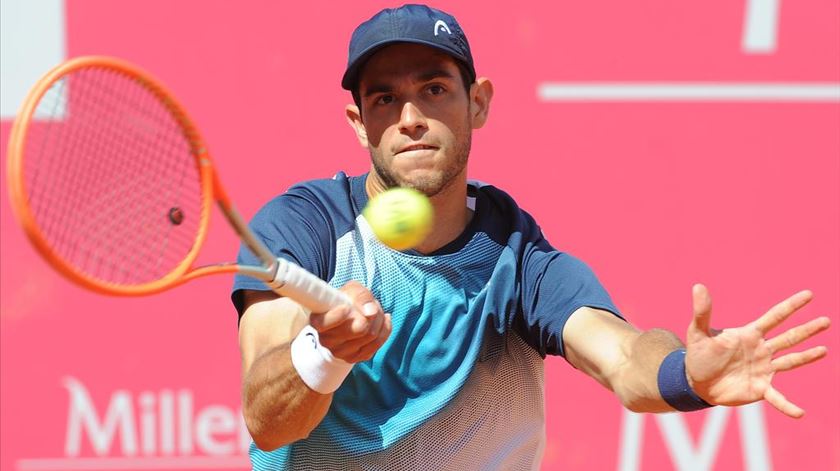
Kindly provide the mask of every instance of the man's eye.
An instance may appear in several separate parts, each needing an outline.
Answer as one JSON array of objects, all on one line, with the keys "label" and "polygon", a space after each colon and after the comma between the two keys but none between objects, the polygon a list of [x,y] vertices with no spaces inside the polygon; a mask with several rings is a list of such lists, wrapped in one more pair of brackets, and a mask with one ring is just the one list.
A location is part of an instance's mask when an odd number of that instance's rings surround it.
[{"label": "man's eye", "polygon": [[389,104],[393,102],[395,98],[391,95],[382,95],[374,102],[377,104]]},{"label": "man's eye", "polygon": [[437,95],[442,94],[445,90],[442,86],[438,85],[433,85],[428,88],[429,93],[433,95]]}]

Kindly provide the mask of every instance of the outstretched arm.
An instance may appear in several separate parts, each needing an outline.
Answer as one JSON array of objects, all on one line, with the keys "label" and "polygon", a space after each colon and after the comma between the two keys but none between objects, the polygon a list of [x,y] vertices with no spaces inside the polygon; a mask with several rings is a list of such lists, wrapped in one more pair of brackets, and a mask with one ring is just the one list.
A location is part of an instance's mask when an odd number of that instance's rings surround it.
[{"label": "outstretched arm", "polygon": [[770,385],[775,372],[791,370],[822,358],[826,353],[825,347],[814,347],[805,351],[773,357],[777,353],[797,345],[829,327],[829,318],[821,317],[802,324],[772,338],[765,338],[769,332],[811,299],[811,292],[801,292],[784,301],[753,322],[741,327],[716,331],[710,328],[711,304],[708,292],[704,286],[696,285],[693,290],[694,317],[689,328],[685,348],[675,334],[659,329],[641,332],[608,312],[583,307],[572,315],[564,329],[563,335],[567,359],[577,368],[585,372],[613,391],[628,409],[639,412],[659,412],[675,410],[660,394],[660,375],[670,371],[660,371],[664,359],[677,349],[686,348],[685,377],[697,395],[710,404],[734,406],[765,399],[782,412],[792,417],[799,417],[805,412],[788,401]]}]

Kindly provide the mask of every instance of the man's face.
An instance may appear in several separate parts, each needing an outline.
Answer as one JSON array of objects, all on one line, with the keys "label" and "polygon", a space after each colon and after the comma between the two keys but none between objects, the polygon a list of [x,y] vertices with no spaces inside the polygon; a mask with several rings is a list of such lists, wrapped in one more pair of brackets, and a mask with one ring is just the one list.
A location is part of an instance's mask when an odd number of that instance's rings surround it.
[{"label": "man's face", "polygon": [[381,50],[368,60],[360,76],[359,89],[361,101],[361,116],[374,169],[385,187],[405,186],[414,188],[432,197],[464,175],[470,149],[472,125],[470,111],[470,98],[463,83],[455,60],[446,54],[425,46],[412,44],[395,44]]}]

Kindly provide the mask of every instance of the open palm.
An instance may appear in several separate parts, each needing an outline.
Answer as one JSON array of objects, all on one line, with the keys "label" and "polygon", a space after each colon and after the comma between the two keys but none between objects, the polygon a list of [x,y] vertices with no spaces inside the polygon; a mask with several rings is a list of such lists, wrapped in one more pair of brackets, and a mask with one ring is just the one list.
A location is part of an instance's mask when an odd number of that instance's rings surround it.
[{"label": "open palm", "polygon": [[831,321],[826,317],[820,317],[801,324],[771,338],[767,338],[768,333],[811,300],[813,294],[808,291],[799,292],[778,304],[756,320],[744,326],[718,331],[710,328],[711,308],[711,298],[706,287],[698,284],[693,287],[693,302],[694,318],[688,329],[686,344],[686,372],[692,388],[707,402],[718,405],[735,406],[754,402],[763,399],[788,416],[798,418],[804,414],[803,410],[788,400],[771,385],[775,373],[794,369],[820,359],[826,355],[827,349],[823,346],[814,347],[801,352],[788,353],[774,358],[775,354],[795,346],[829,327]]}]

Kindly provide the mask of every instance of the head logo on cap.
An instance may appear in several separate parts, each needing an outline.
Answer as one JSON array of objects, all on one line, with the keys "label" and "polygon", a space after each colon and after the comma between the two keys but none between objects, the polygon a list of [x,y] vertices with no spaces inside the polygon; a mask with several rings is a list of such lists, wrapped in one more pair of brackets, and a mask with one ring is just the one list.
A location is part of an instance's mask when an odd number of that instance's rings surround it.
[{"label": "head logo on cap", "polygon": [[441,30],[445,31],[447,34],[452,35],[451,31],[447,25],[443,20],[439,20],[435,23],[434,28],[434,35],[437,36]]},{"label": "head logo on cap", "polygon": [[[384,9],[354,29],[349,45],[348,64],[342,79],[342,87],[351,91],[357,86],[361,70],[368,59],[384,47],[397,43],[409,43],[418,44],[436,49],[453,57],[467,72],[469,81],[474,81],[476,76],[472,57],[466,37],[458,22],[452,15],[425,5],[410,4],[395,8]],[[434,26],[429,29],[430,22]]]}]

